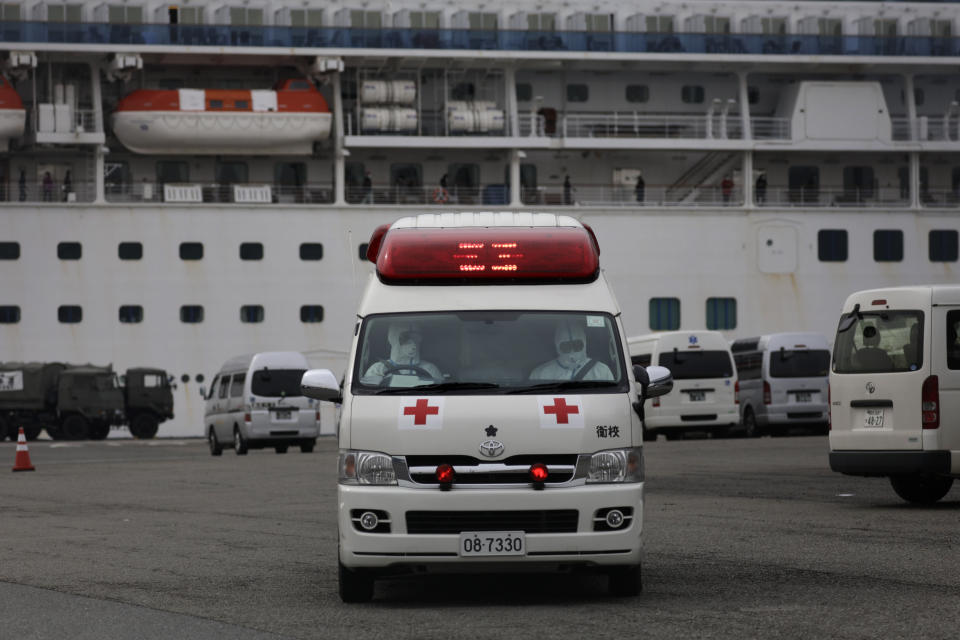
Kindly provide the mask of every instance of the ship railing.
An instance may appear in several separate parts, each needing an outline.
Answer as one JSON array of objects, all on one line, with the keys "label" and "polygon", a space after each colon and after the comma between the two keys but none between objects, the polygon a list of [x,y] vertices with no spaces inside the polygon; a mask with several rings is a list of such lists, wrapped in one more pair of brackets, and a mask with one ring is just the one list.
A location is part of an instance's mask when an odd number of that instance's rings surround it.
[{"label": "ship railing", "polygon": [[687,115],[667,114],[647,114],[635,112],[584,113],[568,113],[560,115],[560,124],[558,134],[566,137],[671,138],[700,139],[738,139],[742,137],[742,128],[739,114],[729,114],[725,117],[719,114],[691,114]]},{"label": "ship railing", "polygon": [[751,117],[751,130],[754,139],[761,140],[790,140],[792,136],[790,122],[790,118],[774,117]]},{"label": "ship railing", "polygon": [[911,199],[908,190],[897,187],[871,187],[867,186],[829,187],[812,186],[792,187],[775,187],[769,186],[763,190],[754,189],[754,202],[756,206],[787,207],[816,207],[843,208],[847,207],[864,208],[902,208],[911,206]]},{"label": "ship railing", "polygon": [[679,200],[672,196],[673,191],[666,185],[646,186],[639,192],[634,184],[618,185],[573,185],[568,189],[562,184],[550,184],[531,189],[525,189],[521,197],[523,204],[548,207],[555,206],[576,206],[661,207],[684,206],[694,207],[709,206],[741,206],[743,202],[742,190],[737,186],[726,188],[719,185],[701,186],[697,189],[689,191],[689,195]]},{"label": "ship railing", "polygon": [[510,122],[508,113],[503,113],[502,127],[490,128],[485,123],[475,120],[472,127],[468,129],[453,128],[445,112],[434,110],[422,110],[418,113],[415,127],[399,128],[394,123],[386,122],[380,127],[364,126],[362,111],[366,108],[377,109],[412,108],[396,105],[370,105],[345,112],[345,134],[365,136],[399,136],[503,136],[510,135]]},{"label": "ship railing", "polygon": [[0,202],[58,203],[89,203],[94,201],[96,196],[96,186],[95,182],[73,181],[66,183],[51,180],[46,182],[42,180],[20,182],[12,178],[9,183],[0,183]]},{"label": "ship railing", "polygon": [[960,114],[951,113],[944,116],[919,116],[913,121],[906,117],[891,117],[893,139],[899,141],[940,142],[960,141]]},{"label": "ship railing", "polygon": [[331,204],[334,200],[334,189],[332,183],[306,183],[302,185],[270,184],[181,183],[159,183],[143,181],[139,183],[109,183],[105,185],[105,197],[108,202],[129,203],[157,203],[180,204],[223,203],[236,204]]}]

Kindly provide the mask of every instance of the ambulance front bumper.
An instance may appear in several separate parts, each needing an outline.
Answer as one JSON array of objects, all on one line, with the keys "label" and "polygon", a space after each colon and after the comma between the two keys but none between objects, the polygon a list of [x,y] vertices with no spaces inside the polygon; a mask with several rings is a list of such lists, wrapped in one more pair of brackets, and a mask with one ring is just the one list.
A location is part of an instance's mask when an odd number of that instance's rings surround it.
[{"label": "ambulance front bumper", "polygon": [[[449,491],[391,486],[368,486],[338,485],[340,562],[350,568],[399,568],[411,566],[426,570],[481,570],[490,567],[522,569],[544,566],[606,566],[639,564],[641,559],[643,516],[643,483],[627,483],[548,488],[539,491],[531,488],[453,489]],[[564,512],[576,520],[569,530],[561,532],[525,532],[525,554],[518,556],[463,557],[460,553],[460,533],[409,533],[407,516],[412,512],[428,512],[438,520],[466,518],[473,523],[464,526],[463,531],[485,530],[510,531],[523,530],[510,525],[510,516],[518,513],[528,520],[534,512],[538,514]],[[357,514],[372,510],[389,520],[389,531],[385,531],[383,519],[377,532],[364,531],[357,521]],[[612,508],[630,512],[629,520],[613,531],[603,525],[603,513]]]}]

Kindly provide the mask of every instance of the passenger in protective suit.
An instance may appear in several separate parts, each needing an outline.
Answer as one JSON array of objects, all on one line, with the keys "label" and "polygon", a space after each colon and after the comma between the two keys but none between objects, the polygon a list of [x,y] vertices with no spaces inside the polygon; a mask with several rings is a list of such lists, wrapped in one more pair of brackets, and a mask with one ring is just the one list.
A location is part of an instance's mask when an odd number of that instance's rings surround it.
[{"label": "passenger in protective suit", "polygon": [[[386,375],[416,376],[425,382],[438,382],[442,380],[442,374],[435,364],[420,359],[420,346],[422,342],[422,334],[410,322],[398,322],[389,326],[387,339],[390,346],[390,359],[377,361],[369,367],[362,379],[363,384],[379,384]],[[432,375],[432,380],[427,379],[426,374]]]},{"label": "passenger in protective suit", "polygon": [[555,330],[555,343],[557,358],[535,368],[530,375],[530,380],[584,380],[593,381],[614,380],[613,374],[608,366],[602,362],[589,358],[586,353],[586,333],[584,328],[579,322],[572,320],[562,320]]}]

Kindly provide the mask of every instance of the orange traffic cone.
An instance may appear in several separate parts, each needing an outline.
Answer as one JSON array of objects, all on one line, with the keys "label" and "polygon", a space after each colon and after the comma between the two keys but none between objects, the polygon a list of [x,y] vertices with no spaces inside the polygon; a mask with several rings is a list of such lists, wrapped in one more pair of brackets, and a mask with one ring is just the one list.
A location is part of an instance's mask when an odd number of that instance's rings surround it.
[{"label": "orange traffic cone", "polygon": [[15,464],[13,468],[13,472],[24,471],[34,471],[35,469],[30,460],[24,429],[20,426],[19,430],[18,441],[15,460]]}]

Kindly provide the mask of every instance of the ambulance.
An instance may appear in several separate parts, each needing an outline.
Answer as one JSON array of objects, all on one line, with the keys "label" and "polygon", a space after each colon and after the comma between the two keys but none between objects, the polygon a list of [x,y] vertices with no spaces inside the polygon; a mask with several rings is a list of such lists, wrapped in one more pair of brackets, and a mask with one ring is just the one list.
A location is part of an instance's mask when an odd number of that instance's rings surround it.
[{"label": "ambulance", "polygon": [[433,213],[403,218],[372,233],[367,256],[376,266],[360,303],[348,367],[340,384],[330,370],[310,370],[303,375],[302,390],[309,397],[342,403],[339,431],[339,592],[344,602],[370,601],[377,578],[432,572],[595,570],[607,574],[612,595],[635,595],[640,591],[644,490],[642,400],[668,392],[673,382],[667,369],[630,367],[618,303],[599,266],[599,247],[592,230],[571,217],[542,213]]}]

